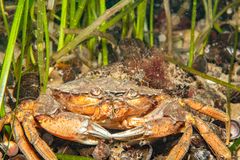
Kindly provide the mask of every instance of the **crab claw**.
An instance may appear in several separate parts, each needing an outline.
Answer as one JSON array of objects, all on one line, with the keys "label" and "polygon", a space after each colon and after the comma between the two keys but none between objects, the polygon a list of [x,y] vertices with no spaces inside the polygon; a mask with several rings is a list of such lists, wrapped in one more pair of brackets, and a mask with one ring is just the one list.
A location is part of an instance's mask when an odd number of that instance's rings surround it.
[{"label": "crab claw", "polygon": [[112,133],[112,138],[120,140],[124,140],[124,139],[128,140],[129,138],[133,138],[141,136],[145,133],[145,127],[143,126],[139,126],[141,127],[136,127],[132,129],[131,129],[121,132],[113,134]]},{"label": "crab claw", "polygon": [[47,115],[39,115],[35,117],[38,121],[41,127],[48,131],[50,133],[60,138],[72,141],[81,142],[79,143],[90,145],[96,145],[98,142],[99,138],[104,139],[109,139],[113,136],[108,131],[99,125],[93,122],[89,119],[89,117],[69,112],[63,112],[51,116]]},{"label": "crab claw", "polygon": [[93,123],[91,124],[92,130],[90,130],[86,131],[94,136],[101,138],[108,139],[112,138],[111,132],[110,134],[106,129],[105,129],[99,125],[95,123]]},{"label": "crab claw", "polygon": [[134,138],[144,139],[147,138],[155,138],[167,136],[173,134],[178,133],[182,127],[183,122],[177,122],[173,121],[170,117],[161,117],[163,118],[147,122],[142,125],[129,130],[114,134],[112,134],[112,138],[118,139],[121,140],[128,140]]}]

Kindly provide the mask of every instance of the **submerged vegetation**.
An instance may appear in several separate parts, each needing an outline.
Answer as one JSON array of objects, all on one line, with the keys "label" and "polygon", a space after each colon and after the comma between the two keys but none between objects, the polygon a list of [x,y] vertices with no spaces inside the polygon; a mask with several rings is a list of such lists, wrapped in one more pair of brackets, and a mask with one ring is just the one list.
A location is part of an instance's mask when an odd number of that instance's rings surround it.
[{"label": "submerged vegetation", "polygon": [[[230,116],[231,109],[230,100],[230,95],[233,90],[240,92],[240,87],[232,83],[232,76],[234,69],[234,63],[238,61],[237,57],[240,51],[239,37],[240,27],[240,0],[231,1],[207,0],[198,1],[194,0],[171,1],[165,0],[160,1],[148,0],[77,0],[48,1],[42,0],[20,0],[16,1],[0,0],[0,51],[2,55],[1,63],[0,88],[1,116],[5,115],[6,103],[5,101],[7,84],[11,75],[17,87],[16,106],[18,105],[21,78],[25,73],[37,72],[39,77],[41,94],[46,91],[50,73],[56,64],[60,64],[74,59],[78,59],[82,63],[89,68],[93,68],[106,65],[118,60],[118,56],[115,51],[120,40],[127,38],[137,38],[146,43],[150,47],[154,46],[166,52],[167,60],[178,65],[187,71],[228,88],[228,106],[226,109]],[[231,58],[229,62],[228,75],[227,81],[201,72],[193,66],[198,56],[205,56],[206,50],[226,32],[231,33],[227,40],[220,43],[226,43],[223,48],[230,49],[230,53]],[[229,147],[233,152],[240,148],[240,139],[236,139]],[[184,31],[191,33],[179,38],[176,31]],[[186,55],[187,60],[181,62],[177,57],[181,57],[182,54]],[[185,49],[182,43],[188,43]],[[59,159],[63,159],[63,155],[59,155]]]}]

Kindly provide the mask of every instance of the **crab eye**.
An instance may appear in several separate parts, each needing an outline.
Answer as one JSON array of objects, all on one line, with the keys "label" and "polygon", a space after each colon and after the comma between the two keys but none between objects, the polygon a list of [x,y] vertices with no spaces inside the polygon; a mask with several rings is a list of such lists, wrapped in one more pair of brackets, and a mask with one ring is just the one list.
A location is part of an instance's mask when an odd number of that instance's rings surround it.
[{"label": "crab eye", "polygon": [[102,92],[103,91],[99,88],[95,88],[91,89],[90,93],[94,96],[99,96]]},{"label": "crab eye", "polygon": [[137,91],[133,90],[134,89],[129,89],[127,93],[127,97],[130,98],[137,97],[138,94]]}]

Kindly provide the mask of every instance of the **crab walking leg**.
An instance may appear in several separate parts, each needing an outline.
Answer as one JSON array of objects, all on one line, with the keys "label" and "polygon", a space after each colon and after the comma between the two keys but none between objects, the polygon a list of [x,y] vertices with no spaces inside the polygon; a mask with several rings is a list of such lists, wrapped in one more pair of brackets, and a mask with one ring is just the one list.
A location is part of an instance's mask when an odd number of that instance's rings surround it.
[{"label": "crab walking leg", "polygon": [[186,128],[184,133],[181,138],[178,142],[170,152],[166,159],[167,160],[182,160],[184,156],[187,152],[189,148],[191,140],[192,132],[193,132],[191,124],[190,126],[189,124]]},{"label": "crab walking leg", "polygon": [[92,145],[96,145],[98,142],[99,138],[107,139],[111,139],[111,134],[105,129],[99,125],[91,121],[89,117],[69,112],[61,112],[61,113],[54,115],[50,116],[46,115],[40,115],[35,117],[38,121],[42,128],[46,130],[50,133],[56,136],[67,140],[79,142],[83,144]]},{"label": "crab walking leg", "polygon": [[122,141],[127,140],[128,140],[132,138],[133,139],[137,137],[141,137],[145,132],[145,127],[143,126],[139,126],[141,127],[136,127],[132,129],[131,129],[121,132],[113,134],[112,135],[113,138],[119,140],[124,140]]},{"label": "crab walking leg", "polygon": [[194,126],[195,125],[199,131],[199,132],[204,139],[207,143],[213,150],[218,158],[223,158],[229,160],[231,159],[231,153],[224,143],[222,142],[218,136],[214,134],[214,132],[210,129],[208,125],[199,118],[194,116],[195,122]]},{"label": "crab walking leg", "polygon": [[223,122],[228,122],[229,120],[229,119],[228,115],[224,112],[220,110],[210,106],[204,105],[201,103],[195,101],[191,99],[182,99],[181,101],[180,99],[180,104],[183,105],[187,104],[187,105],[193,109],[198,111],[199,112],[214,118],[215,119],[219,120]]},{"label": "crab walking leg", "polygon": [[26,117],[22,123],[23,127],[24,130],[27,137],[31,144],[33,144],[35,148],[42,157],[47,160],[57,160],[57,157],[55,155],[46,143],[46,142],[41,139],[35,127],[34,126],[34,120],[32,116],[28,117]]},{"label": "crab walking leg", "polygon": [[24,134],[23,130],[19,121],[15,118],[12,122],[11,124],[13,132],[13,135],[15,140],[18,145],[18,146],[22,152],[26,157],[29,160],[40,160],[39,158],[33,150],[33,149],[27,140]]},{"label": "crab walking leg", "polygon": [[191,99],[184,99],[182,100],[183,104],[182,102],[183,105],[186,104],[193,109],[198,111],[204,114],[212,117],[223,122],[225,122],[226,128],[226,144],[229,144],[230,138],[230,119],[228,115],[224,112],[218,109],[214,108],[210,106],[206,106],[202,104]]},{"label": "crab walking leg", "polygon": [[177,122],[173,121],[170,117],[162,117],[161,119],[150,121],[144,124],[141,125],[143,126],[136,127],[132,129],[125,131],[113,134],[112,135],[113,138],[121,140],[130,140],[128,139],[139,137],[139,139],[154,138],[158,138],[167,136],[173,134],[179,133],[182,127],[183,123],[184,122]]},{"label": "crab walking leg", "polygon": [[142,117],[130,117],[121,124],[127,128],[133,127],[140,126],[149,122],[151,123],[155,121],[157,121],[161,119],[165,116],[166,119],[166,116],[172,117],[172,120],[177,119],[183,120],[184,118],[183,114],[185,114],[186,113],[180,105],[176,98],[175,100],[169,99],[164,99],[166,100],[161,100],[161,103],[158,104],[154,110]]}]

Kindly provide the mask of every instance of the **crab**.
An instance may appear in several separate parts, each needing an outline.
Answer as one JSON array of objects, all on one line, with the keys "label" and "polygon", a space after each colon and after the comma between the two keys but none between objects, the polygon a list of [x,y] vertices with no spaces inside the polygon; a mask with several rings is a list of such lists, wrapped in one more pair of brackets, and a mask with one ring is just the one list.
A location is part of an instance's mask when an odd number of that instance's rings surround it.
[{"label": "crab", "polygon": [[[213,151],[217,158],[231,159],[231,153],[225,144],[209,127],[208,124],[192,113],[191,109],[226,123],[229,121],[228,116],[222,111],[207,105],[205,105],[192,99],[172,97],[166,94],[161,90],[137,85],[135,82],[128,79],[119,79],[109,76],[92,78],[84,77],[61,85],[57,87],[49,87],[46,94],[40,96],[35,100],[25,100],[13,111],[5,115],[0,121],[1,130],[5,124],[11,124],[14,139],[27,159],[40,159],[31,146],[33,145],[36,151],[45,159],[57,159],[55,155],[48,145],[41,139],[36,128],[40,127],[57,137],[68,140],[90,145],[96,145],[102,139],[109,139],[123,141],[153,139],[163,137],[182,132],[183,134],[180,140],[170,152],[166,159],[173,160],[181,160],[187,152],[189,147],[194,126]],[[117,129],[124,130],[117,133],[110,133],[107,129]]]}]

